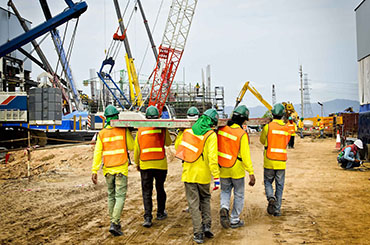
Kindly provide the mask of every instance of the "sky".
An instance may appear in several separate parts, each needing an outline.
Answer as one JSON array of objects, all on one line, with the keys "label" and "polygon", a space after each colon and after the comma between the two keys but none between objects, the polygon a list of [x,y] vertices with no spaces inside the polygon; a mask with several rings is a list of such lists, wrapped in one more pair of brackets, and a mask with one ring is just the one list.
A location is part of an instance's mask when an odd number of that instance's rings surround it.
[{"label": "sky", "polygon": [[[212,86],[225,86],[225,103],[230,106],[235,104],[235,100],[245,82],[249,81],[267,101],[271,103],[272,85],[275,83],[277,102],[288,101],[300,104],[300,89],[299,66],[303,65],[303,72],[308,74],[312,102],[324,102],[339,98],[344,99],[358,100],[358,67],[356,53],[356,42],[355,9],[362,0],[200,0],[197,5],[183,56],[175,80],[195,83],[201,81],[201,69],[205,69],[208,63],[211,67],[211,78]],[[82,86],[82,81],[89,78],[89,69],[93,68],[99,70],[105,55],[104,51],[108,48],[118,24],[113,2],[109,0],[86,0],[88,7],[87,11],[81,15],[78,23],[76,37],[70,63],[77,86],[87,92],[89,88]],[[134,0],[119,0],[122,12],[128,4],[124,20],[128,27],[127,34],[135,62],[136,68],[144,80],[151,73],[155,64],[154,56],[150,48],[145,52],[148,45],[148,39],[140,12],[133,12]],[[172,0],[143,0],[142,4],[151,29],[156,47],[160,45]],[[33,27],[45,21],[39,1],[35,0],[13,0],[21,15],[32,22]],[[52,66],[56,68],[57,54],[49,36],[41,45]],[[67,6],[63,0],[48,0],[50,8],[54,16],[62,12]],[[259,101],[248,91],[242,102],[249,107],[260,105]],[[123,44],[116,61],[115,70],[125,69],[124,50]],[[68,26],[65,46],[66,50],[76,21],[72,20]],[[34,80],[43,71],[34,64],[32,76]],[[7,0],[0,0],[0,6],[7,9]],[[66,24],[58,28],[63,36]],[[158,20],[153,31],[154,23],[158,15]],[[116,72],[114,79],[119,79]]]}]

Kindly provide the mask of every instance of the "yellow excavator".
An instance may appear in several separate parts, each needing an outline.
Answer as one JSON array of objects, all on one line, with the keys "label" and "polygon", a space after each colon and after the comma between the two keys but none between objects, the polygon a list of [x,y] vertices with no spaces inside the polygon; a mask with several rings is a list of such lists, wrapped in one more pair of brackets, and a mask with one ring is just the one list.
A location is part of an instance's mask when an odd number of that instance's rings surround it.
[{"label": "yellow excavator", "polygon": [[[236,100],[236,103],[235,108],[239,105],[243,98],[247,90],[249,90],[269,111],[270,109],[271,111],[272,107],[253,86],[250,85],[250,81],[247,81],[244,85],[239,94]],[[283,102],[282,104],[284,105],[286,113],[285,118],[287,119],[290,117],[292,117],[294,121],[298,119],[298,115],[294,108],[293,104],[289,102]]]}]

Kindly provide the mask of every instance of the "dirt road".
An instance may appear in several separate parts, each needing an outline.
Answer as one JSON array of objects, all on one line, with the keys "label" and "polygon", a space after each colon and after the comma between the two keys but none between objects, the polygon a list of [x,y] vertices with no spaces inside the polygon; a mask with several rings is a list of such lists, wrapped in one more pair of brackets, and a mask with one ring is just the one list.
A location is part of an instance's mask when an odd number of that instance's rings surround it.
[{"label": "dirt road", "polygon": [[[31,168],[33,176],[31,183],[21,177],[26,175],[25,157],[22,152],[15,154],[15,160],[7,165],[0,166],[0,184],[1,188],[0,205],[0,244],[38,244],[43,243],[92,244],[192,244],[192,227],[190,215],[183,211],[186,207],[183,184],[181,180],[181,163],[169,153],[169,171],[166,183],[168,219],[161,221],[154,220],[154,226],[149,229],[141,227],[143,211],[139,174],[133,166],[129,169],[129,186],[126,203],[121,221],[124,233],[123,237],[114,237],[108,233],[109,220],[107,212],[107,197],[104,179],[100,172],[98,185],[94,186],[89,178],[93,152],[91,146],[77,146],[63,149],[33,152]],[[257,180],[255,187],[246,186],[245,208],[241,217],[246,221],[246,226],[239,229],[222,229],[219,223],[219,191],[212,192],[212,211],[214,238],[205,242],[209,244],[303,244],[308,243],[331,244],[370,244],[370,171],[342,171],[336,164],[335,140],[329,139],[312,141],[308,138],[296,140],[296,149],[289,150],[286,177],[286,182],[281,217],[267,216],[263,185],[262,148],[256,136],[251,136],[251,153]]]}]

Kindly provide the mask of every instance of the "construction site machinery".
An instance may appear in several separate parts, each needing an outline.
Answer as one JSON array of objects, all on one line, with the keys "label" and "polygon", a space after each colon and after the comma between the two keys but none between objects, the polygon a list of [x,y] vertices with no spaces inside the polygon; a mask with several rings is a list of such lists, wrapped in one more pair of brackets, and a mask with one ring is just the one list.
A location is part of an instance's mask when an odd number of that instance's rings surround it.
[{"label": "construction site machinery", "polygon": [[197,0],[173,0],[171,6],[161,44],[159,48],[159,52],[154,72],[153,81],[148,104],[156,106],[158,109],[160,114],[162,114],[163,109],[170,91],[170,89],[183,54],[195,10],[197,4]]}]

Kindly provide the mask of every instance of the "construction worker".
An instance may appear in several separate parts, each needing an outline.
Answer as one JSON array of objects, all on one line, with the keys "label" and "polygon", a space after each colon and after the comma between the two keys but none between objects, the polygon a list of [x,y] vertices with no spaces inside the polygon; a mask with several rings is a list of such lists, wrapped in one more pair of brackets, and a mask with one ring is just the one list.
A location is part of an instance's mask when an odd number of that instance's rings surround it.
[{"label": "construction worker", "polygon": [[104,116],[106,117],[106,126],[100,131],[96,141],[93,164],[92,167],[92,183],[97,184],[98,180],[97,171],[100,169],[103,158],[103,173],[105,177],[108,189],[108,207],[110,219],[110,225],[109,232],[115,236],[120,236],[124,234],[121,230],[120,219],[125,201],[127,189],[127,181],[129,158],[128,151],[134,150],[134,140],[129,130],[125,128],[114,128],[110,126],[110,121],[118,118],[119,111],[114,106],[110,105],[105,108]]},{"label": "construction worker", "polygon": [[319,130],[320,134],[320,138],[324,138],[324,122],[320,119],[322,118],[318,118],[317,121],[317,126]]},{"label": "construction worker", "polygon": [[337,160],[340,165],[343,169],[352,169],[355,167],[359,167],[362,163],[360,160],[359,149],[363,149],[363,142],[359,139],[358,139],[354,141],[354,144],[349,145],[342,148],[337,158]]},{"label": "construction worker", "polygon": [[214,186],[213,190],[217,190],[220,184],[219,177],[219,171],[217,153],[217,137],[212,127],[216,126],[218,122],[218,112],[214,109],[207,109],[204,113],[196,122],[191,129],[185,129],[183,133],[176,142],[175,147],[177,150],[175,156],[183,161],[183,167],[182,180],[185,186],[186,197],[192,218],[193,228],[193,240],[197,243],[204,243],[204,236],[211,239],[214,235],[211,231],[211,216],[210,201],[211,197],[210,190],[211,174],[214,179]]},{"label": "construction worker", "polygon": [[[221,225],[225,228],[236,228],[244,226],[244,221],[239,218],[244,206],[244,183],[245,171],[249,172],[249,185],[254,187],[255,181],[254,172],[250,156],[249,143],[248,135],[242,128],[245,121],[249,119],[249,111],[245,105],[240,105],[232,112],[232,118],[228,121],[227,126],[222,127],[217,131],[218,145],[218,161],[220,168],[220,181],[221,185],[220,204],[220,217]],[[234,195],[233,208],[231,214],[231,220],[229,216],[230,202],[232,189],[233,189]]]},{"label": "construction worker", "polygon": [[301,117],[298,123],[298,129],[300,133],[300,137],[303,138],[304,137],[303,134],[304,123],[303,122],[304,118],[302,117]]},{"label": "construction worker", "polygon": [[[268,124],[264,126],[260,138],[260,142],[265,146],[264,155],[264,177],[265,193],[267,198],[268,204],[267,210],[268,214],[276,216],[281,216],[281,205],[284,186],[287,155],[286,147],[287,147],[290,137],[289,128],[281,119],[285,113],[284,105],[280,104],[275,104],[272,110],[273,120]],[[275,181],[276,188],[275,193],[271,184]]]},{"label": "construction worker", "polygon": [[[163,220],[167,218],[167,213],[165,209],[166,197],[166,193],[164,189],[164,184],[167,174],[167,161],[165,151],[165,146],[169,146],[172,142],[168,130],[163,128],[149,127],[143,127],[138,129],[137,135],[135,140],[134,155],[135,162],[141,175],[141,181],[143,201],[145,213],[144,214],[144,221],[143,226],[147,228],[152,227],[152,210],[153,202],[152,204],[153,181],[155,178],[155,183],[157,195],[157,220]],[[147,119],[159,119],[159,110],[154,106],[149,106],[146,110],[145,115]]]},{"label": "construction worker", "polygon": [[291,134],[290,140],[288,144],[288,148],[294,148],[294,139],[296,135],[297,127],[296,123],[293,120],[291,116],[288,118],[288,122],[287,125],[289,129],[289,133]]}]

